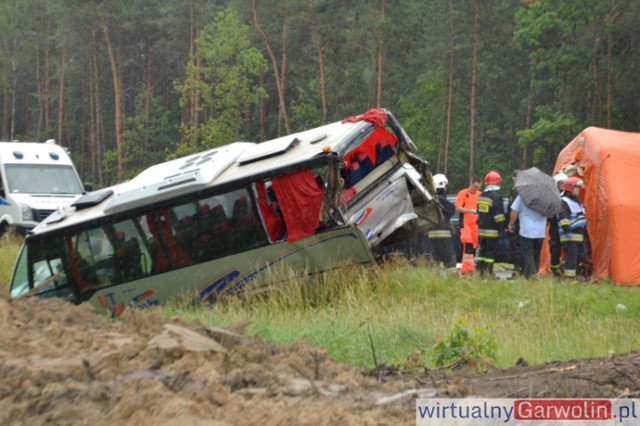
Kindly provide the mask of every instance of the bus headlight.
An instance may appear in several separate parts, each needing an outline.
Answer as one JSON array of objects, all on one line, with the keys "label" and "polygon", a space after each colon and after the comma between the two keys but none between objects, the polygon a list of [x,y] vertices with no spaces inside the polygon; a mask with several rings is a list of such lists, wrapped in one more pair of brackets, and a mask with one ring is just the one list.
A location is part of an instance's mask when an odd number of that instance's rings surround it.
[{"label": "bus headlight", "polygon": [[25,221],[32,221],[33,219],[33,210],[29,207],[25,205],[23,205],[21,206],[22,214],[22,220]]}]

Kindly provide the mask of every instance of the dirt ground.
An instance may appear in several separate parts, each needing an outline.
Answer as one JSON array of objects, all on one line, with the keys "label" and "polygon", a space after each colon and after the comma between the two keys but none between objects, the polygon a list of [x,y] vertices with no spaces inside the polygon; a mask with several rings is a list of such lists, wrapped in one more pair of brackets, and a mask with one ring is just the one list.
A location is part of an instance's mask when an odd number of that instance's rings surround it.
[{"label": "dirt ground", "polygon": [[10,299],[2,296],[0,303],[0,424],[173,425],[310,425],[337,424],[380,425],[415,424],[415,397],[455,397],[474,396],[497,397],[637,397],[640,393],[640,354],[528,367],[524,365],[505,370],[491,370],[487,372],[425,370],[402,372],[385,369],[366,371],[333,361],[325,351],[301,344],[278,346],[253,337],[243,337],[243,324],[224,329],[166,319],[158,315],[127,312],[118,320],[109,320],[93,311],[89,305],[74,306],[62,300]]}]

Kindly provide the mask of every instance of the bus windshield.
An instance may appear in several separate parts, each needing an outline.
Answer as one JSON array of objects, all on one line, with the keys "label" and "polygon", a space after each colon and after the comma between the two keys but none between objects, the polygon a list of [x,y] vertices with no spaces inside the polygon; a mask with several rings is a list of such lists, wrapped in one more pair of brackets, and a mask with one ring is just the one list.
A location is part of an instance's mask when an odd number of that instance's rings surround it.
[{"label": "bus windshield", "polygon": [[83,188],[72,166],[68,165],[5,164],[5,170],[7,181],[6,190],[11,193],[40,194],[67,194],[78,195],[83,193]]}]

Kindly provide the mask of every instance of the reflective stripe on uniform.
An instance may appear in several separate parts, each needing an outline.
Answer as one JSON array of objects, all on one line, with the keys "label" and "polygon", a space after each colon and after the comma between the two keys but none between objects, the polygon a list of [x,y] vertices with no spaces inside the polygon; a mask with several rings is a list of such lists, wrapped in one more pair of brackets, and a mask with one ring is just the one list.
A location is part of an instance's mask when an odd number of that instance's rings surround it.
[{"label": "reflective stripe on uniform", "polygon": [[478,206],[477,211],[481,213],[488,213],[493,206],[493,201],[491,198],[487,197],[480,196],[478,199]]},{"label": "reflective stripe on uniform", "polygon": [[439,238],[451,238],[452,234],[450,230],[433,230],[428,232],[428,236],[430,239]]},{"label": "reflective stripe on uniform", "polygon": [[585,216],[579,216],[575,218],[572,218],[572,220],[570,224],[570,228],[573,230],[585,228],[587,224],[587,221]]},{"label": "reflective stripe on uniform", "polygon": [[479,235],[480,237],[489,238],[499,238],[499,231],[494,229],[480,229],[479,231]]},{"label": "reflective stripe on uniform", "polygon": [[584,242],[584,235],[582,234],[574,233],[570,233],[560,232],[560,242],[563,243],[571,242],[582,243]]}]

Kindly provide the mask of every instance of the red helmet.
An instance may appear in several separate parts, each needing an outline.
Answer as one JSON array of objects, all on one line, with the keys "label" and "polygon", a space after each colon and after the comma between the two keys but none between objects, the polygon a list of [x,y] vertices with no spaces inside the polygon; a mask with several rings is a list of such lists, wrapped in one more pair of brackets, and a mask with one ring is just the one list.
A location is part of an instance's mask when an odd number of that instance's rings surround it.
[{"label": "red helmet", "polygon": [[485,177],[485,185],[501,185],[502,179],[499,173],[495,171],[490,171]]},{"label": "red helmet", "polygon": [[573,191],[574,188],[583,188],[584,186],[584,182],[578,177],[573,176],[566,180],[563,186],[564,190],[569,192]]}]

